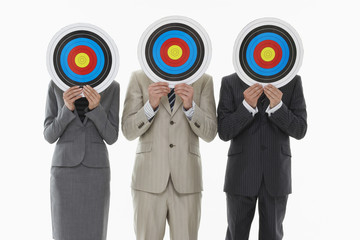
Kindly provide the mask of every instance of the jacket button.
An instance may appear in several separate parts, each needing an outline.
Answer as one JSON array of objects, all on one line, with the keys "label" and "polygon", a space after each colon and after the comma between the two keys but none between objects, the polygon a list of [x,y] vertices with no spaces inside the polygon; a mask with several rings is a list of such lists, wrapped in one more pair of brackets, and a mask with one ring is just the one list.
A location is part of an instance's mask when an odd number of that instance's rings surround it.
[{"label": "jacket button", "polygon": [[144,127],[144,122],[141,122],[140,125],[138,125],[139,130],[143,125]]},{"label": "jacket button", "polygon": [[200,126],[196,121],[194,125],[198,128],[200,128]]},{"label": "jacket button", "polygon": [[175,146],[172,144],[170,144],[169,147],[172,148]]},{"label": "jacket button", "polygon": [[170,121],[170,125],[174,125],[175,122],[174,121]]}]

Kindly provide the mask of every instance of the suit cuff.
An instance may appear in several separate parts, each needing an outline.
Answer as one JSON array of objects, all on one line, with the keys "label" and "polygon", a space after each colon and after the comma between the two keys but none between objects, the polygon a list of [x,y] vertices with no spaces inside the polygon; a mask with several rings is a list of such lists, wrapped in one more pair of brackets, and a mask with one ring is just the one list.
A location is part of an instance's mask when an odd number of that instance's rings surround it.
[{"label": "suit cuff", "polygon": [[194,114],[196,105],[194,101],[192,101],[192,107],[187,110],[186,111],[184,107],[183,106],[183,111],[188,119],[191,120]]},{"label": "suit cuff", "polygon": [[157,112],[158,112],[159,108],[158,106],[155,110],[155,112],[153,109],[149,101],[149,100],[145,103],[144,107],[144,111],[147,118],[149,122],[150,122]]},{"label": "suit cuff", "polygon": [[66,106],[65,104],[64,104],[61,110],[58,118],[60,123],[65,127],[66,126],[74,119],[76,118],[76,116],[73,111],[69,110]]},{"label": "suit cuff", "polygon": [[94,125],[101,125],[101,124],[106,122],[107,118],[107,114],[105,110],[99,102],[99,105],[93,109],[89,111],[86,112],[85,115],[86,116],[90,119],[96,124]]},{"label": "suit cuff", "polygon": [[258,108],[256,107],[255,109],[250,106],[245,100],[244,98],[243,103],[244,107],[251,113],[253,117],[254,117],[257,112],[258,114]]},{"label": "suit cuff", "polygon": [[281,100],[280,103],[275,106],[276,107],[270,108],[270,104],[267,108],[266,111],[267,114],[268,112],[268,116],[272,116],[270,115],[274,113],[279,109],[280,109],[283,103]]}]

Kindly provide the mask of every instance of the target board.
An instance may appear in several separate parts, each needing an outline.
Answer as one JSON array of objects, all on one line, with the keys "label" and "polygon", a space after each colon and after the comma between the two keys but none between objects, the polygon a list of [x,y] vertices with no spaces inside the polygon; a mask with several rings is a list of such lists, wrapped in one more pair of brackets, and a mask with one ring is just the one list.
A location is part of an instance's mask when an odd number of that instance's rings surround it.
[{"label": "target board", "polygon": [[233,62],[236,72],[242,81],[249,85],[253,85],[255,83],[259,83],[263,85],[271,84],[278,88],[285,85],[295,77],[301,67],[303,56],[303,48],[301,40],[298,34],[292,26],[282,20],[274,18],[261,18],[250,23],[241,31],[236,40],[233,53]]},{"label": "target board", "polygon": [[199,23],[189,18],[180,16],[170,16],[159,20],[148,27],[143,34],[140,39],[138,47],[138,56],[141,67],[147,76],[154,82],[168,82],[170,87],[180,83],[184,83],[191,84],[200,78],[205,72],[210,62],[211,56],[211,42],[206,32]]},{"label": "target board", "polygon": [[107,88],[114,79],[118,71],[119,63],[119,57],[117,48],[114,42],[107,33],[98,27],[90,24],[82,23],[67,26],[55,34],[48,47],[47,56],[47,64],[48,70],[53,80],[59,88],[65,91],[70,87],[77,85],[81,86],[85,85],[89,85],[94,88],[97,92],[101,92]]}]

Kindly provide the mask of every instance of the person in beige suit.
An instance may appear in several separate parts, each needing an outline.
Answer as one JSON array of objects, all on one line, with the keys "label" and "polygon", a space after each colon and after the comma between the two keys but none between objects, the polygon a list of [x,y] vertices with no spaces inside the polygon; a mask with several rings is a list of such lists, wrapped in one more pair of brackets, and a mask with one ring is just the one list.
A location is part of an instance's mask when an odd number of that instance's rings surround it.
[{"label": "person in beige suit", "polygon": [[174,89],[170,89],[167,82],[160,82],[154,83],[147,77],[143,71],[137,71],[132,74],[125,101],[122,120],[122,130],[125,137],[129,140],[133,140],[139,137],[137,148],[132,180],[132,190],[134,209],[134,224],[137,240],[160,240],[164,238],[166,219],[170,227],[170,239],[175,240],[196,240],[200,221],[202,181],[202,171],[199,147],[199,137],[209,143],[215,138],[217,131],[216,109],[214,97],[212,76],[205,74],[193,84],[189,85],[183,83],[176,85]]}]

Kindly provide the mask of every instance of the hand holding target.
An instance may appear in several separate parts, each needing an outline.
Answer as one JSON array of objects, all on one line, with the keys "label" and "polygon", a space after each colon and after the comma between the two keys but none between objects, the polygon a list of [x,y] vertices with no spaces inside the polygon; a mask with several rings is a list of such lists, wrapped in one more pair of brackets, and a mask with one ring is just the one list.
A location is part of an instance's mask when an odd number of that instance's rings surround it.
[{"label": "hand holding target", "polygon": [[75,110],[75,106],[74,103],[77,99],[81,98],[82,89],[78,86],[75,86],[70,88],[63,93],[63,99],[66,106],[70,111],[74,111]]},{"label": "hand holding target", "polygon": [[149,102],[152,107],[154,110],[159,106],[161,97],[166,96],[167,96],[168,93],[170,93],[170,89],[167,82],[158,82],[156,83],[151,83],[148,89],[149,98]]},{"label": "hand holding target", "polygon": [[101,96],[99,93],[90,86],[88,85],[86,85],[83,87],[83,91],[84,95],[90,104],[88,106],[89,110],[93,110],[95,108],[100,104]]},{"label": "hand holding target", "polygon": [[184,109],[187,110],[191,108],[192,107],[193,97],[193,87],[187,84],[183,83],[181,84],[176,85],[174,90],[175,94],[179,96],[182,100]]},{"label": "hand holding target", "polygon": [[281,102],[283,94],[279,89],[270,84],[269,84],[264,87],[264,92],[266,96],[267,96],[270,101],[270,108],[272,108],[279,104]]},{"label": "hand holding target", "polygon": [[244,94],[244,98],[247,103],[253,108],[255,109],[257,105],[257,103],[259,98],[263,92],[263,88],[261,84],[256,83],[245,90],[243,94]]}]

